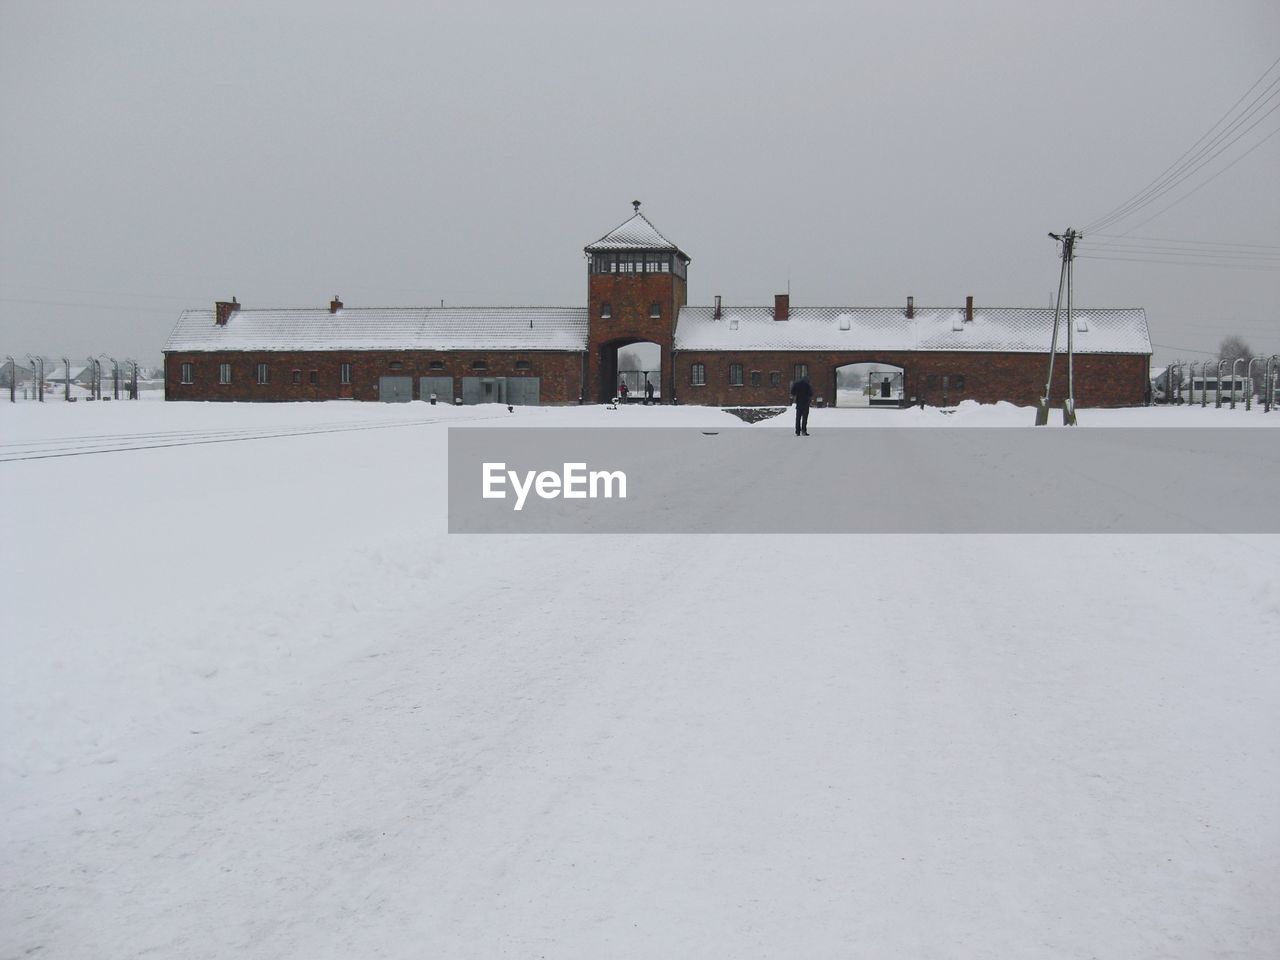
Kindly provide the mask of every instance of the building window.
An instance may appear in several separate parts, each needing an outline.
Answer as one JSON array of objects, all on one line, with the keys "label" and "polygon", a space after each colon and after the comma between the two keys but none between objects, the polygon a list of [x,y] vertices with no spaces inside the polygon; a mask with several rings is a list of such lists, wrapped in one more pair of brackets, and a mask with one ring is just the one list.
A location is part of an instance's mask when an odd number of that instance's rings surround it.
[{"label": "building window", "polygon": [[443,370],[444,366],[443,361],[439,360],[432,360],[429,364],[429,370]]},{"label": "building window", "polygon": [[952,385],[957,392],[963,392],[965,388],[965,375],[954,375],[951,379]]},{"label": "building window", "polygon": [[808,365],[803,363],[797,363],[794,368],[794,379],[798,381],[807,378],[809,374]]},{"label": "building window", "polygon": [[519,360],[515,362],[515,369],[518,371],[529,371],[531,368],[531,362],[527,360]]},{"label": "building window", "polygon": [[779,387],[781,384],[781,373],[776,371],[769,374],[769,382],[771,387]]},{"label": "building window", "polygon": [[658,302],[652,302],[649,308],[649,317],[652,319],[659,319],[662,315],[661,304]]},{"label": "building window", "polygon": [[483,359],[479,359],[472,362],[471,366],[473,370],[483,370],[487,369],[487,361]]},{"label": "building window", "polygon": [[309,373],[309,381],[311,385],[316,385],[318,382],[318,371],[312,369]]},{"label": "building window", "polygon": [[301,371],[296,369],[292,370],[292,383],[296,385],[301,383]]},{"label": "building window", "polygon": [[938,384],[938,379],[936,374],[929,374],[926,378],[926,388],[930,390],[936,389]]},{"label": "building window", "polygon": [[607,302],[603,302],[600,311],[600,318],[604,320],[608,320],[612,318],[612,312],[611,303]]},{"label": "building window", "polygon": [[742,364],[734,363],[729,365],[729,384],[732,386],[739,386],[743,385],[743,368]]},{"label": "building window", "polygon": [[752,371],[750,377],[751,387],[759,387],[761,384],[761,372],[757,371]]},{"label": "building window", "polygon": [[388,367],[392,370],[401,370],[403,367],[403,363],[400,361],[391,361]]},{"label": "building window", "polygon": [[350,362],[340,363],[340,385],[351,385],[351,366]]},{"label": "building window", "polygon": [[269,384],[270,378],[269,363],[263,362],[259,362],[256,366],[256,371],[257,383],[261,385]]},{"label": "building window", "polygon": [[219,363],[219,383],[223,385],[232,383],[231,363]]},{"label": "building window", "polygon": [[702,363],[693,363],[691,366],[691,384],[697,386],[705,385],[706,381],[706,376],[705,365]]},{"label": "building window", "polygon": [[194,381],[194,367],[193,363],[187,362],[181,363],[181,384],[192,384]]}]

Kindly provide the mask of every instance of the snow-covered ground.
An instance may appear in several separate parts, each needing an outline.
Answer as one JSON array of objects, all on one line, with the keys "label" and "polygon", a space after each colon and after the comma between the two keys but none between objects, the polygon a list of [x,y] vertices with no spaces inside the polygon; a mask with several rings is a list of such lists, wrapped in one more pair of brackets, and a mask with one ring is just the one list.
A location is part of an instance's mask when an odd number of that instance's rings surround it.
[{"label": "snow-covered ground", "polygon": [[[143,402],[7,404],[0,411],[1,628],[0,957],[709,957],[1275,958],[1280,940],[1280,537],[954,536],[854,537],[638,536],[447,536],[446,426],[684,425],[765,430],[709,408],[545,409],[337,403],[270,406]],[[963,404],[957,411],[815,410],[811,431],[864,426],[1028,426],[1031,410]],[[1081,410],[1082,426],[1280,426],[1280,414],[1209,409]],[[803,442],[778,430],[780,456],[803,456]],[[101,549],[124,532],[131,547],[120,557]]]}]

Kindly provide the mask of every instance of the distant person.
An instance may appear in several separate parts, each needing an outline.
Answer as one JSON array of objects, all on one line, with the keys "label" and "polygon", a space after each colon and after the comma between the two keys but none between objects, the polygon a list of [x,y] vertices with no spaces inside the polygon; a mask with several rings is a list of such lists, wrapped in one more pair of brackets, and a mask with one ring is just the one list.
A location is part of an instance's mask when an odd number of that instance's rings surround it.
[{"label": "distant person", "polygon": [[654,387],[651,381],[646,376],[645,387],[646,403],[652,403],[654,396]]},{"label": "distant person", "polygon": [[618,396],[622,402],[626,402],[628,394],[628,388],[625,382],[620,382],[618,390]]},{"label": "distant person", "polygon": [[814,392],[811,384],[807,376],[803,376],[792,384],[790,392],[795,401],[796,411],[795,432],[797,436],[803,435],[808,436],[807,427],[810,405]]},{"label": "distant person", "polygon": [[883,398],[889,398],[891,390],[889,377],[885,376],[880,387],[880,396]]}]

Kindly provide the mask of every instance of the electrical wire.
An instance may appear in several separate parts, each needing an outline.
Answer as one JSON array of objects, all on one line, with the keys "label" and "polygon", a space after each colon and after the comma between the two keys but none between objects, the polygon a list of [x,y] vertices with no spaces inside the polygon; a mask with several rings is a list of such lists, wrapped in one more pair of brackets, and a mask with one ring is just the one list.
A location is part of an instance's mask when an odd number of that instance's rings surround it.
[{"label": "electrical wire", "polygon": [[1167,193],[1223,153],[1280,107],[1280,102],[1272,106],[1242,131],[1239,127],[1254,117],[1280,94],[1280,75],[1270,81],[1246,108],[1223,126],[1237,109],[1280,63],[1278,57],[1223,115],[1194,143],[1177,159],[1151,182],[1110,212],[1086,225],[1083,232],[1088,233],[1098,230],[1127,218]]}]

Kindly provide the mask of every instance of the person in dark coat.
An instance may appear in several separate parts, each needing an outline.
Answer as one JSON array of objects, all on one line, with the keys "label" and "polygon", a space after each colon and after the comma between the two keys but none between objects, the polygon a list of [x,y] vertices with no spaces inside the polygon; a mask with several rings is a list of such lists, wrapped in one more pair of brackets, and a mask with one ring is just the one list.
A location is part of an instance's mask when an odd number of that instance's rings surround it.
[{"label": "person in dark coat", "polygon": [[890,398],[891,388],[890,381],[888,377],[884,377],[880,389],[880,394],[882,398]]},{"label": "person in dark coat", "polygon": [[808,377],[802,377],[791,385],[790,395],[794,398],[796,409],[796,416],[795,431],[797,436],[801,435],[808,436],[807,425],[810,405],[814,392]]}]

